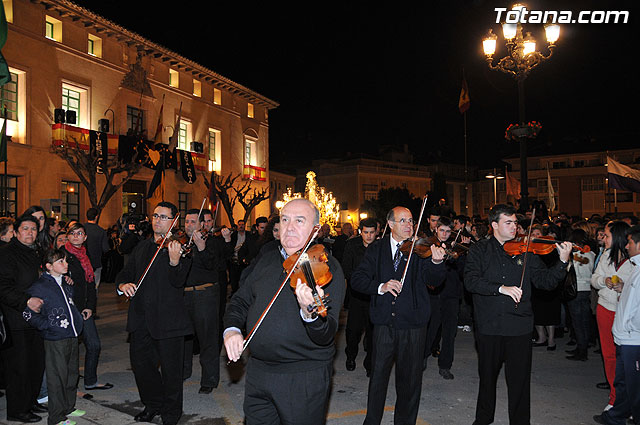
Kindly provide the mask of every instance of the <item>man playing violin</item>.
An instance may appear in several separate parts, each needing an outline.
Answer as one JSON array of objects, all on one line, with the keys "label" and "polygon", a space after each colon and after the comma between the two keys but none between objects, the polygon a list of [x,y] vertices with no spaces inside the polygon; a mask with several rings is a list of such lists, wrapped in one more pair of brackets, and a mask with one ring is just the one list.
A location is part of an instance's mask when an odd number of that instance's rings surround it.
[{"label": "man playing violin", "polygon": [[[334,339],[338,328],[338,320],[345,292],[345,282],[341,267],[335,258],[328,256],[328,265],[333,278],[326,287],[331,296],[332,301],[326,317],[315,317],[307,307],[315,303],[310,286],[298,280],[294,295],[285,287],[278,297],[259,327],[252,335],[245,387],[244,411],[247,425],[280,423],[314,425],[325,424],[333,360],[335,353]],[[319,222],[319,212],[313,203],[305,199],[295,199],[286,204],[281,211],[280,226],[280,249],[266,251],[256,259],[255,266],[229,302],[225,316],[224,343],[229,361],[239,360],[244,348],[244,339],[240,330],[253,328],[287,276],[283,268],[283,261],[303,249],[314,228]],[[321,298],[324,294],[323,288],[315,287]]]},{"label": "man playing violin", "polygon": [[[153,237],[139,242],[134,249],[123,269],[116,277],[118,292],[130,298],[126,331],[130,333],[130,359],[141,401],[146,408],[134,417],[136,421],[151,422],[156,415],[160,414],[164,425],[176,425],[182,414],[184,337],[191,334],[192,330],[183,299],[183,288],[191,263],[190,259],[181,257],[181,243],[174,240],[168,243],[166,249],[162,248],[153,262],[151,260],[159,248],[155,241],[161,241],[170,229],[179,209],[174,204],[167,202],[160,202],[154,210],[152,217]],[[144,280],[136,287],[147,267],[149,268]]]},{"label": "man playing violin", "polygon": [[508,393],[509,425],[530,425],[530,379],[532,355],[531,333],[533,328],[533,313],[531,305],[531,286],[541,289],[552,290],[564,279],[572,245],[569,241],[556,245],[561,261],[547,268],[538,255],[530,253],[511,256],[505,252],[503,245],[516,236],[517,222],[516,211],[513,206],[498,204],[489,211],[489,220],[493,230],[493,236],[479,241],[469,249],[465,270],[464,285],[473,296],[480,381],[474,425],[490,425],[494,419],[496,399],[496,383],[501,367],[504,362]]},{"label": "man playing violin", "polygon": [[[391,234],[371,244],[367,249],[360,265],[353,273],[350,282],[352,289],[371,296],[370,307],[370,318],[373,325],[371,374],[368,391],[367,412],[364,424],[381,424],[389,379],[394,360],[396,368],[396,390],[397,398],[394,416],[395,424],[416,424],[422,386],[422,370],[428,322],[430,315],[430,307],[427,285],[436,286],[441,284],[445,276],[444,249],[436,246],[431,246],[431,256],[423,258],[414,253],[411,257],[411,261],[407,263],[409,254],[402,251],[401,247],[414,233],[414,222],[410,211],[403,207],[394,207],[386,217]],[[403,283],[402,278],[408,263],[407,271]]]}]

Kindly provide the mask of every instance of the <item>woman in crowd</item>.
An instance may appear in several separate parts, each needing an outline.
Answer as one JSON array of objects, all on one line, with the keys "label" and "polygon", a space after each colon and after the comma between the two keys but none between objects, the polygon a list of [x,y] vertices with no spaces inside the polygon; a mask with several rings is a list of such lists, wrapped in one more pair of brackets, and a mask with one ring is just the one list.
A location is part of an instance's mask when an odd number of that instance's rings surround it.
[{"label": "woman in crowd", "polygon": [[39,225],[36,243],[41,254],[42,253],[51,248],[53,239],[50,235],[49,230],[49,226],[47,221],[46,212],[41,206],[37,205],[32,205],[22,214],[27,215],[31,215],[35,217],[38,221]]},{"label": "woman in crowd", "polygon": [[14,230],[14,222],[13,218],[7,217],[0,217],[0,246],[4,245],[10,242],[15,235]]},{"label": "woman in crowd", "polygon": [[628,259],[628,254],[625,248],[627,242],[626,231],[630,226],[623,221],[612,221],[605,226],[604,235],[604,244],[605,250],[600,259],[591,280],[591,284],[598,292],[598,303],[596,313],[602,355],[604,360],[605,374],[610,387],[609,400],[605,411],[613,406],[615,399],[615,392],[614,383],[616,364],[615,346],[612,333],[612,328],[620,292],[622,291],[622,283],[629,281],[632,271],[632,266]]},{"label": "woman in crowd", "polygon": [[66,231],[60,231],[55,237],[53,244],[54,249],[59,249],[64,247],[64,246],[67,242],[67,236]]}]

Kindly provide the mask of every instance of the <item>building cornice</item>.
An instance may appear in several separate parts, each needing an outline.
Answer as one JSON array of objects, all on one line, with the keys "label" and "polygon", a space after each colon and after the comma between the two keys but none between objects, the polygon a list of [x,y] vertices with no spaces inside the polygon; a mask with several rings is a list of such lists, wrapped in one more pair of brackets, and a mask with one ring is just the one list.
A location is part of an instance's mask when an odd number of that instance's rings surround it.
[{"label": "building cornice", "polygon": [[134,32],[127,29],[103,17],[68,0],[29,0],[33,3],[40,4],[48,11],[55,11],[59,16],[79,23],[101,35],[114,38],[119,42],[125,44],[129,47],[135,47],[138,51],[159,61],[164,62],[180,71],[192,74],[196,78],[207,82],[215,87],[245,98],[255,104],[263,106],[268,109],[278,108],[278,103],[191,60],[169,49],[151,41]]}]

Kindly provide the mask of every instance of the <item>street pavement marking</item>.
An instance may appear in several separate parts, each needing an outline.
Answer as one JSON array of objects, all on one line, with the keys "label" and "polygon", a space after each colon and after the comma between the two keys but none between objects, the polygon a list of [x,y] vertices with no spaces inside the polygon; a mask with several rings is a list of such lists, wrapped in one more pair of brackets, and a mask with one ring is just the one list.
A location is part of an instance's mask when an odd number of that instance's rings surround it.
[{"label": "street pavement marking", "polygon": [[[348,411],[336,413],[332,413],[327,416],[327,420],[339,419],[344,418],[356,416],[362,416],[366,415],[366,409],[361,409],[363,410],[358,410]],[[416,424],[423,425],[431,425],[425,421],[418,417]],[[391,412],[395,410],[394,406],[385,406],[384,411]]]}]

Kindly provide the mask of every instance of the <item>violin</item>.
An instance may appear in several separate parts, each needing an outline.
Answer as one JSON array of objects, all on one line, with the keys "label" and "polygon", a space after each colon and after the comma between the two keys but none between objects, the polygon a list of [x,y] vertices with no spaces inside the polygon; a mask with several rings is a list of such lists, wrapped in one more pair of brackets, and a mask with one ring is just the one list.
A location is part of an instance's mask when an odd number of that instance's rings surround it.
[{"label": "violin", "polygon": [[169,231],[167,237],[155,241],[159,249],[166,249],[171,241],[178,241],[181,245],[181,256],[185,257],[192,252],[193,244],[185,232],[181,230],[177,230],[175,231]]},{"label": "violin", "polygon": [[[469,249],[458,244],[457,244],[452,247],[447,246],[446,242],[441,242],[435,235],[427,238],[419,238],[414,245],[413,252],[421,258],[427,258],[431,256],[431,246],[435,245],[444,249],[446,254],[446,258],[450,258],[457,259],[462,253],[467,251]],[[407,255],[411,249],[412,241],[407,239],[399,248],[404,255]]]},{"label": "violin", "polygon": [[[540,255],[546,255],[552,252],[555,248],[555,244],[559,244],[567,241],[562,241],[556,240],[549,236],[544,236],[537,238],[531,238],[529,243],[527,244],[527,237],[518,237],[510,241],[505,242],[503,246],[506,253],[512,256],[519,255],[528,252]],[[583,253],[590,252],[590,247],[587,245],[582,245],[571,242],[573,250]]]},{"label": "violin", "polygon": [[312,246],[305,252],[299,252],[290,256],[284,261],[283,265],[286,274],[290,273],[290,286],[295,290],[299,280],[310,287],[314,300],[314,304],[307,306],[307,309],[314,319],[318,316],[327,317],[327,309],[326,305],[329,301],[326,293],[324,297],[320,297],[315,285],[322,287],[328,284],[332,279],[332,275],[329,269],[327,253],[323,244],[317,244]]}]

